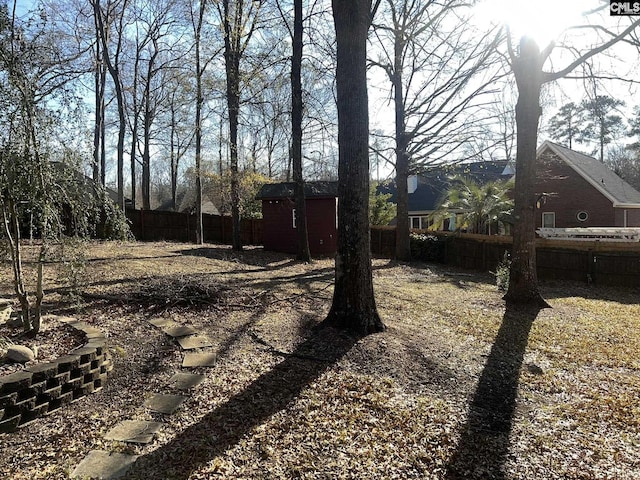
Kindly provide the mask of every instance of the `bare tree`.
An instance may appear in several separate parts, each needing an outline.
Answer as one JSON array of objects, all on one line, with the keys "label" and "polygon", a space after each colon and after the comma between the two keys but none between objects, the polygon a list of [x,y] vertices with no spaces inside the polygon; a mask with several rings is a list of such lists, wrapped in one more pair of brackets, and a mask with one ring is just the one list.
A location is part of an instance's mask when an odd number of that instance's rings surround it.
[{"label": "bare tree", "polygon": [[249,45],[251,38],[254,34],[262,5],[263,1],[245,3],[245,0],[222,0],[217,6],[224,34],[224,56],[225,60],[227,104],[229,119],[230,167],[232,176],[231,181],[232,205],[232,248],[237,251],[242,250],[242,244],[240,230],[240,224],[238,170],[238,131],[240,108],[240,88],[241,76],[240,63]]},{"label": "bare tree", "polygon": [[155,2],[152,7],[147,13],[144,24],[145,36],[148,40],[144,49],[144,55],[142,59],[146,68],[142,71],[141,80],[143,85],[142,98],[143,141],[142,154],[142,178],[141,186],[142,192],[143,208],[150,209],[151,171],[151,143],[154,136],[154,123],[164,104],[168,103],[169,92],[165,87],[162,74],[165,70],[176,68],[174,55],[182,53],[179,49],[173,47],[174,43],[181,43],[181,33],[173,17],[173,0],[162,2]]},{"label": "bare tree", "polygon": [[124,182],[124,145],[127,127],[124,89],[121,71],[121,56],[124,44],[125,13],[129,0],[107,0],[106,5],[102,6],[100,0],[91,0],[94,12],[97,29],[97,35],[102,47],[102,58],[111,77],[116,95],[118,114],[117,166],[117,184],[118,204],[123,212],[125,209]]},{"label": "bare tree", "polygon": [[169,130],[168,146],[169,150],[170,168],[171,200],[172,211],[177,211],[177,191],[181,161],[192,146],[195,136],[195,130],[191,126],[191,120],[194,116],[190,99],[190,84],[186,74],[172,69],[164,78],[168,86],[169,93],[167,97],[168,111],[168,117],[163,130]]},{"label": "bare tree", "polygon": [[202,32],[207,4],[207,0],[203,0],[198,3],[196,12],[191,11],[194,32],[195,64],[196,94],[195,119],[195,179],[196,201],[196,243],[202,244],[204,240],[203,236],[202,213],[202,167],[201,163],[202,139],[202,112],[204,104],[203,81],[203,77],[207,66],[209,62],[201,60]]},{"label": "bare tree", "polygon": [[[465,1],[448,2],[405,0],[385,0],[385,20],[374,25],[380,48],[379,58],[370,63],[383,69],[391,84],[395,115],[395,159],[397,202],[396,259],[410,260],[408,201],[407,179],[410,171],[450,155],[474,136],[474,123],[470,111],[481,104],[484,95],[502,72],[494,49],[501,37],[501,32],[496,28],[483,33],[473,29],[470,23],[469,6]],[[465,121],[457,121],[464,114]]]},{"label": "bare tree", "polygon": [[291,72],[291,155],[293,170],[293,178],[295,185],[295,197],[296,225],[298,242],[297,253],[297,259],[306,262],[311,260],[308,238],[305,194],[303,172],[303,158],[302,149],[303,131],[302,127],[303,121],[303,97],[302,80],[303,38],[303,0],[293,0],[294,17],[292,31],[286,17],[279,4],[281,16],[289,31],[292,41]]},{"label": "bare tree", "polygon": [[[97,37],[93,47],[95,63],[94,79],[95,109],[93,151],[93,178],[94,182],[104,187],[105,183],[106,155],[105,140],[105,97],[107,72],[106,65],[103,58],[103,48],[100,40]],[[98,30],[97,16],[93,15],[96,34]]]},{"label": "bare tree", "polygon": [[540,95],[542,85],[564,77],[588,59],[605,50],[626,37],[640,25],[640,20],[635,20],[628,26],[614,33],[598,24],[590,27],[595,32],[604,32],[605,40],[580,54],[564,68],[555,72],[546,72],[542,69],[556,45],[552,43],[541,51],[533,39],[524,36],[520,41],[518,53],[513,49],[510,36],[507,37],[509,55],[518,90],[518,101],[516,107],[517,141],[516,162],[515,204],[514,213],[516,220],[514,230],[509,285],[505,298],[508,303],[521,303],[548,306],[540,294],[537,281],[535,237],[535,217],[536,199],[534,189],[538,125],[541,114]]},{"label": "bare tree", "polygon": [[338,243],[335,264],[335,284],[332,305],[326,320],[327,324],[363,335],[384,330],[385,327],[378,314],[374,296],[370,250],[369,223],[369,151],[368,147],[369,127],[366,53],[367,33],[373,17],[371,0],[332,0],[336,36],[337,54],[336,85],[337,89],[339,160]]}]

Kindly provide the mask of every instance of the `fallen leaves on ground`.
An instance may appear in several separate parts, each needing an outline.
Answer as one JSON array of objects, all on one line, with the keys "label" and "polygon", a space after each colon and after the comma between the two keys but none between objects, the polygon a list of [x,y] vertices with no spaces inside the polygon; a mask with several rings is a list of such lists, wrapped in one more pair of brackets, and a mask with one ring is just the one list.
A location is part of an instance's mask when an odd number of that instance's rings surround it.
[{"label": "fallen leaves on ground", "polygon": [[[64,479],[92,448],[135,453],[150,461],[144,478],[208,479],[215,478],[307,478],[632,479],[640,478],[640,361],[640,314],[637,289],[616,289],[561,282],[542,284],[543,294],[553,308],[538,312],[528,334],[526,351],[497,353],[494,344],[507,313],[491,276],[450,269],[445,266],[374,261],[375,298],[388,330],[347,344],[338,333],[317,337],[314,329],[328,312],[332,294],[333,261],[319,260],[310,265],[296,263],[289,257],[252,248],[237,254],[225,246],[160,243],[92,243],[80,300],[69,306],[52,267],[47,273],[55,287],[47,298],[48,313],[71,314],[107,332],[115,368],[104,390],[37,421],[13,434],[0,436],[0,477],[15,479]],[[174,416],[150,413],[141,405],[149,395],[167,391],[168,378],[181,369],[182,353],[175,342],[147,322],[157,316],[195,327],[214,340],[218,363],[212,368],[193,369],[208,376]],[[500,412],[469,411],[471,405],[483,405],[477,396],[483,384],[498,385],[506,379],[486,378],[488,362],[496,362],[518,367],[515,382],[517,401]],[[105,441],[103,435],[121,420],[163,420],[164,425],[153,444],[138,446]],[[11,295],[10,272],[6,264],[1,277],[2,295]],[[507,431],[493,430],[482,422],[500,414]],[[501,409],[499,398],[489,404]]]}]

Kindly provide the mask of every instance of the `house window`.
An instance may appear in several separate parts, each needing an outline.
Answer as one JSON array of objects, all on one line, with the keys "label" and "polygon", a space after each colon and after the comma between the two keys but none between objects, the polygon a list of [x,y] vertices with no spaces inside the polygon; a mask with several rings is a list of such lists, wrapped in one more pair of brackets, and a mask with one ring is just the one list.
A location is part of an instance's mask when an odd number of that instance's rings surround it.
[{"label": "house window", "polygon": [[555,228],[555,212],[546,212],[542,213],[542,227],[545,228]]},{"label": "house window", "polygon": [[295,230],[297,228],[296,225],[296,209],[292,209],[292,226]]},{"label": "house window", "polygon": [[581,222],[585,222],[589,217],[588,212],[584,211],[579,211],[576,216],[577,220]]},{"label": "house window", "polygon": [[420,229],[421,227],[421,217],[410,217],[411,227],[413,229]]},{"label": "house window", "polygon": [[448,230],[451,231],[455,231],[456,229],[456,221],[457,217],[456,214],[451,214],[449,221]]}]

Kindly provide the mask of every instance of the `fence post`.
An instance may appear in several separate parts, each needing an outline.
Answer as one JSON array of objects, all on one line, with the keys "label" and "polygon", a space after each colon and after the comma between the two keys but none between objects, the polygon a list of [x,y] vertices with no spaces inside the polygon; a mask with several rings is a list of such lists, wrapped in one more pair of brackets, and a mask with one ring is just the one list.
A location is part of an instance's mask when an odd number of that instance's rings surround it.
[{"label": "fence post", "polygon": [[486,252],[486,242],[484,241],[481,242],[482,260],[482,271],[487,271]]},{"label": "fence post", "polygon": [[141,238],[144,242],[146,239],[145,229],[144,214],[144,209],[140,209],[140,213],[141,233]]},{"label": "fence post", "polygon": [[255,219],[251,219],[251,245],[255,245],[257,243],[256,240],[256,232],[255,234],[257,220]]}]

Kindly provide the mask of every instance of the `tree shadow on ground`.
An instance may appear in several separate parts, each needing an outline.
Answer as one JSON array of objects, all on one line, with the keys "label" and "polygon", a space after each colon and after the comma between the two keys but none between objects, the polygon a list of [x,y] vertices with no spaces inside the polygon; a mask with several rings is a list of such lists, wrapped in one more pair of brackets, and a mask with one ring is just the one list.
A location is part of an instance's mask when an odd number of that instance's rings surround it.
[{"label": "tree shadow on ground", "polygon": [[302,390],[350,350],[357,340],[328,327],[318,329],[290,355],[268,372],[260,376],[244,390],[207,414],[198,422],[177,435],[173,440],[151,452],[140,457],[128,472],[125,478],[136,479],[161,478],[179,480],[188,478],[196,470],[238,443],[243,436],[294,401]]},{"label": "tree shadow on ground", "polygon": [[[235,309],[251,309],[264,308],[268,303],[292,301],[301,296],[329,296],[333,285],[333,268],[323,268],[290,275],[249,278],[251,271],[225,272],[226,278],[221,279],[219,275],[208,273],[174,274],[99,280],[84,284],[82,290],[72,295],[74,288],[67,286],[53,288],[47,291],[70,299],[57,301],[55,306],[47,309],[47,313],[68,314],[75,314],[79,308],[86,313],[104,307],[104,304],[117,305],[128,311],[142,313],[147,317],[182,309],[196,312],[208,310],[212,308]],[[289,298],[277,296],[283,284],[296,284],[303,291]],[[325,286],[316,287],[317,282],[325,283]],[[241,274],[237,277],[228,278],[235,273]],[[90,289],[101,288],[100,292],[95,292]],[[78,300],[82,300],[80,307]]]},{"label": "tree shadow on ground", "polygon": [[284,253],[272,252],[268,252],[260,248],[253,248],[245,249],[239,252],[233,250],[227,246],[204,246],[181,250],[173,252],[180,255],[202,257],[213,259],[236,262],[246,265],[261,267],[265,270],[272,270],[286,268],[300,262],[290,255]]},{"label": "tree shadow on ground", "polygon": [[516,407],[520,374],[531,328],[540,310],[536,307],[518,307],[508,306],[501,325],[482,373],[469,409],[468,417],[456,450],[448,464],[446,478],[450,480],[491,479],[505,479],[504,467],[509,451],[509,439]]},{"label": "tree shadow on ground", "polygon": [[570,297],[578,297],[591,300],[610,301],[626,304],[633,305],[638,303],[638,297],[640,293],[640,286],[632,287],[612,286],[593,284],[589,284],[585,282],[573,281],[548,280],[540,283],[543,296],[546,299],[560,299]]}]

